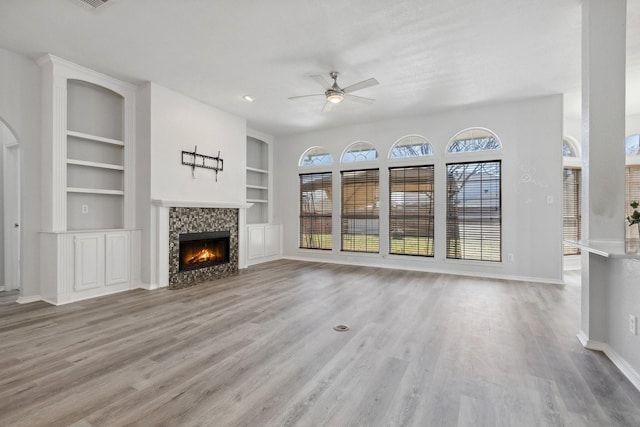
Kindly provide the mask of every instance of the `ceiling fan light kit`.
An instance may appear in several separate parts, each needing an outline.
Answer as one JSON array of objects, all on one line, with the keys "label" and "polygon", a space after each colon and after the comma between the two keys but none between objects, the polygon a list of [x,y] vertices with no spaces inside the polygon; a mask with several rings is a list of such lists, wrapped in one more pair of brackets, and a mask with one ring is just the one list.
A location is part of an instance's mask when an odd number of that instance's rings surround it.
[{"label": "ceiling fan light kit", "polygon": [[332,104],[337,104],[341,102],[345,99],[356,102],[366,104],[374,103],[375,99],[352,95],[351,92],[367,88],[379,84],[379,83],[374,77],[354,84],[344,88],[344,89],[339,86],[337,82],[339,73],[336,71],[329,72],[329,74],[334,83],[329,83],[325,78],[319,75],[309,76],[321,85],[326,91],[322,94],[314,94],[290,97],[289,100],[296,100],[304,98],[324,96],[326,100],[322,112],[330,111]]},{"label": "ceiling fan light kit", "polygon": [[336,104],[341,102],[344,98],[343,94],[338,92],[330,91],[332,90],[327,90],[326,97],[329,102]]}]

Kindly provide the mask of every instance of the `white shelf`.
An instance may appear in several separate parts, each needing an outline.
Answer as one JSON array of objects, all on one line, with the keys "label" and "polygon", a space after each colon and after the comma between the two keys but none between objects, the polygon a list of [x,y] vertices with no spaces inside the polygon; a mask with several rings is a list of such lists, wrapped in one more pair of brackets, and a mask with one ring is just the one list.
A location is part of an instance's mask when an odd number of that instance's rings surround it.
[{"label": "white shelf", "polygon": [[124,195],[124,191],[120,190],[95,189],[89,188],[67,187],[67,193],[77,193],[92,194],[115,195]]},{"label": "white shelf", "polygon": [[124,171],[124,166],[110,164],[104,163],[87,161],[81,160],[71,159],[67,159],[67,164],[72,165],[82,166],[89,167]]},{"label": "white shelf", "polygon": [[247,202],[250,203],[268,203],[268,200],[260,199],[247,199]]},{"label": "white shelf", "polygon": [[264,186],[252,185],[246,185],[246,188],[252,189],[263,190],[268,190],[268,187]]},{"label": "white shelf", "polygon": [[266,170],[250,167],[246,167],[247,172],[248,171],[265,174],[266,174],[270,173]]},{"label": "white shelf", "polygon": [[98,136],[79,132],[67,130],[67,135],[70,136],[93,141],[122,146],[124,146],[124,141],[118,140]]}]

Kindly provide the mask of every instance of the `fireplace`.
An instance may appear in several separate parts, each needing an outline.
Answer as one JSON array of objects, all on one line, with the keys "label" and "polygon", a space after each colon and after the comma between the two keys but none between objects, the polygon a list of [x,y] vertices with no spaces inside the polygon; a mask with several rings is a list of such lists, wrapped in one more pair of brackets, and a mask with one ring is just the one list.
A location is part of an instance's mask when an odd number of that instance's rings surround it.
[{"label": "fireplace", "polygon": [[[169,213],[168,270],[169,274],[168,279],[169,289],[180,289],[217,279],[224,278],[238,273],[239,244],[238,239],[239,209],[233,208],[176,207],[169,207]],[[188,248],[201,240],[213,240],[223,239],[223,243],[215,243],[216,247],[209,246],[194,250],[189,250],[188,260],[199,261],[185,268],[185,244]],[[206,254],[209,250],[213,252],[213,256]]]},{"label": "fireplace", "polygon": [[230,231],[215,231],[213,232],[183,233],[179,235],[179,271],[183,271],[192,270],[209,267],[229,262],[230,246]]}]

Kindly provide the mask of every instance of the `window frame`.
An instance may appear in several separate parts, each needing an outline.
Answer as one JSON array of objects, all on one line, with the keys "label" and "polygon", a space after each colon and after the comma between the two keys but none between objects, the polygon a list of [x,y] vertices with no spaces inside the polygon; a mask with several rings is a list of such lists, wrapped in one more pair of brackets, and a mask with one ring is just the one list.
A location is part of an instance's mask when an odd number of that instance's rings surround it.
[{"label": "window frame", "polygon": [[[582,169],[579,167],[574,167],[563,165],[563,191],[562,200],[563,204],[562,213],[562,227],[563,231],[562,234],[563,240],[567,240],[566,225],[567,220],[574,219],[576,223],[577,232],[576,233],[575,240],[580,240],[582,233],[582,173]],[[575,202],[577,214],[570,216],[566,215],[565,204],[567,200],[565,189],[565,171],[569,170],[577,172],[578,182],[574,185],[577,189],[575,193],[576,202]],[[569,256],[580,255],[581,251],[578,247],[563,244],[563,256]]]},{"label": "window frame", "polygon": [[[638,154],[625,155],[625,208],[624,213],[625,217],[631,214],[633,210],[630,206],[630,201],[640,201],[640,188],[632,195],[630,188],[629,172],[631,169],[636,170],[640,169],[640,155],[640,153]],[[631,230],[635,227],[630,227],[625,219],[625,239],[635,238],[635,231]],[[635,137],[640,134],[635,134],[627,135],[625,138],[625,154],[626,152],[626,140],[629,138]],[[637,172],[640,176],[640,170]],[[636,183],[635,178],[633,183]]]},{"label": "window frame", "polygon": [[[306,250],[333,250],[333,200],[334,196],[333,183],[333,171],[325,171],[319,172],[299,173],[299,189],[298,193],[299,201],[299,219],[298,248]],[[303,207],[304,203],[303,196],[303,177],[312,175],[326,175],[322,178],[322,182],[329,182],[330,194],[328,198],[329,202],[329,213],[319,214],[313,214],[305,213]],[[322,246],[326,239],[320,238],[320,247],[303,246],[304,239],[305,219],[318,220],[322,223],[328,222],[329,233],[328,234],[328,247]],[[321,190],[328,187],[323,186],[316,189]],[[320,233],[321,236],[325,236],[328,233]],[[321,225],[321,232],[325,227]],[[321,204],[324,206],[324,202]]]},{"label": "window frame", "polygon": [[[380,192],[380,167],[369,167],[371,168],[345,169],[340,169],[340,252],[374,254],[380,253],[380,205],[381,201]],[[345,238],[346,234],[357,234],[353,233],[345,233],[345,221],[359,219],[363,219],[368,222],[371,215],[365,214],[364,218],[355,218],[356,214],[349,215],[345,213],[345,174],[361,172],[372,172],[377,171],[377,181],[375,181],[377,188],[377,209],[377,213],[375,217],[371,216],[371,218],[377,220],[377,234],[365,233],[365,250],[352,250],[345,247]],[[377,250],[368,250],[368,244],[369,236],[377,238]],[[365,227],[368,231],[368,224],[367,222]],[[370,162],[361,162],[364,163],[372,163]],[[357,244],[354,241],[354,246]],[[367,188],[365,192],[369,191]]]},{"label": "window frame", "polygon": [[[503,263],[504,259],[503,255],[504,243],[503,239],[504,235],[503,224],[504,219],[503,210],[503,159],[494,157],[489,159],[477,158],[471,160],[449,161],[445,163],[446,176],[445,221],[445,258],[447,261],[482,262],[480,263],[498,264]],[[499,215],[498,220],[498,229],[499,233],[497,254],[499,259],[489,259],[484,257],[481,243],[481,255],[479,258],[467,257],[461,253],[461,256],[450,256],[451,249],[450,246],[451,242],[450,235],[450,210],[449,193],[450,189],[449,176],[449,167],[455,165],[481,164],[482,163],[497,163],[499,166],[498,191],[499,191],[498,202]],[[460,244],[464,244],[465,236],[459,238]],[[487,153],[487,151],[480,151],[479,153]],[[485,241],[482,237],[480,240]],[[467,224],[462,223],[463,226]]]},{"label": "window frame", "polygon": [[[435,258],[435,213],[436,203],[435,196],[436,168],[434,163],[429,164],[407,165],[394,165],[387,168],[389,176],[388,183],[389,188],[388,193],[389,202],[387,219],[388,221],[388,234],[389,239],[388,246],[389,255],[396,256],[410,256],[428,258]],[[427,239],[431,238],[431,244],[427,243],[427,254],[418,253],[394,252],[393,247],[394,233],[398,233],[393,228],[394,219],[393,208],[394,200],[393,196],[394,192],[392,187],[394,184],[391,171],[398,170],[419,169],[417,168],[429,168],[431,172],[431,193],[429,206],[430,212],[425,215],[417,215],[418,227],[420,226],[420,220],[425,219],[430,225],[429,230],[431,234],[423,237]],[[403,238],[410,237],[417,237],[419,245],[420,240],[423,236],[409,236],[405,233],[402,233]],[[420,157],[413,157],[410,159],[424,159],[425,155]],[[403,214],[401,219],[406,219],[407,215]],[[421,204],[418,201],[418,210]]]}]

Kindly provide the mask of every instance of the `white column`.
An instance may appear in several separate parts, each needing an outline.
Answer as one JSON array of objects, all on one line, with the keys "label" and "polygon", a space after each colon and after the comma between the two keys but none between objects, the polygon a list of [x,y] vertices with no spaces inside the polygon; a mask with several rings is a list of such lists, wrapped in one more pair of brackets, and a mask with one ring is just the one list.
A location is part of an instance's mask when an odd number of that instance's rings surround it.
[{"label": "white column", "polygon": [[[625,157],[624,153],[625,105],[626,8],[626,0],[582,0],[582,142],[583,162],[582,167],[583,187],[582,192],[583,220],[582,225],[583,239],[593,242],[605,242],[616,245],[622,252],[624,248],[624,226]],[[604,341],[606,330],[605,313],[606,307],[606,286],[602,262],[597,255],[584,254],[583,258],[582,279],[582,316],[581,327],[583,334],[591,340]]]}]

